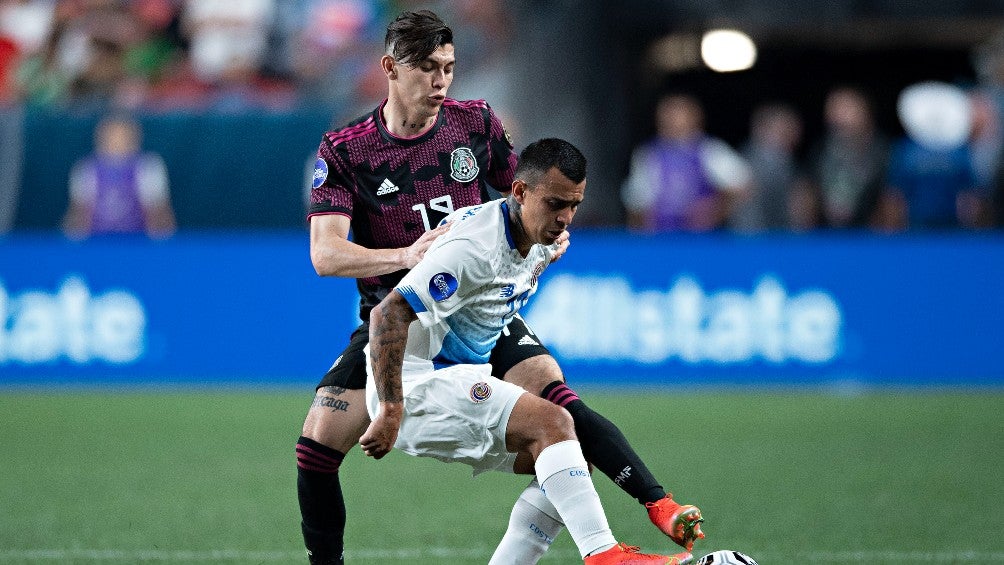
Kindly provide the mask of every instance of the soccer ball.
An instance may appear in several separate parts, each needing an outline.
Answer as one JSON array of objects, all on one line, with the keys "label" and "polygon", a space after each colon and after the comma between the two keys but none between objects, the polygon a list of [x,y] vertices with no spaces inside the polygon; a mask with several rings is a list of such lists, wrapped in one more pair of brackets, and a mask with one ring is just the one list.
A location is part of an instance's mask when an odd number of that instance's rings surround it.
[{"label": "soccer ball", "polygon": [[758,565],[754,559],[740,552],[731,550],[719,550],[706,555],[700,558],[695,565]]}]

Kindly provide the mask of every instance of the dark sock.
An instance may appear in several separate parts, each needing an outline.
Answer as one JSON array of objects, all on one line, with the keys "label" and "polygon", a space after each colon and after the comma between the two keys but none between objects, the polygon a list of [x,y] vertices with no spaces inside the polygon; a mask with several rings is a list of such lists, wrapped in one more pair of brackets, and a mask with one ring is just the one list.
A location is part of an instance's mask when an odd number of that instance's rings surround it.
[{"label": "dark sock", "polygon": [[300,437],[296,447],[298,473],[297,488],[302,521],[301,526],[310,565],[340,565],[344,564],[343,551],[343,540],[346,517],[344,501],[339,480],[338,470],[344,454],[308,438]]},{"label": "dark sock", "polygon": [[641,503],[654,502],[666,496],[665,491],[645,465],[616,425],[591,409],[578,397],[576,393],[560,381],[555,381],[545,387],[541,394],[542,397],[566,409],[573,418],[577,435],[586,459],[607,476],[622,489]]}]

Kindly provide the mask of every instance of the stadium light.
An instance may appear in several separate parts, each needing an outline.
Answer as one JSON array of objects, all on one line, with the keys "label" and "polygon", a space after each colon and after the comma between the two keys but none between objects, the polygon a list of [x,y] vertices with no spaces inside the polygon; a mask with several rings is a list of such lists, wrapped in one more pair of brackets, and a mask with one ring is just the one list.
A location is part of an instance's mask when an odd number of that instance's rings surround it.
[{"label": "stadium light", "polygon": [[756,61],[757,53],[756,45],[748,35],[738,30],[718,29],[706,32],[703,36],[701,43],[701,55],[704,62],[709,68],[717,72],[732,72],[746,70],[752,67]]}]

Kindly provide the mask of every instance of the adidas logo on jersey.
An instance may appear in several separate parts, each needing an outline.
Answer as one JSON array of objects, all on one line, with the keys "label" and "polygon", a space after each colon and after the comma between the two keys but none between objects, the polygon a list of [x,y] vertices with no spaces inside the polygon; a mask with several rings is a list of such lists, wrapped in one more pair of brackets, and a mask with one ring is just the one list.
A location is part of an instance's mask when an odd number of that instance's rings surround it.
[{"label": "adidas logo on jersey", "polygon": [[400,188],[388,179],[386,177],[378,189],[376,193],[377,196],[380,196],[392,193],[398,191]]},{"label": "adidas logo on jersey", "polygon": [[524,335],[518,342],[518,345],[541,345],[528,335]]}]

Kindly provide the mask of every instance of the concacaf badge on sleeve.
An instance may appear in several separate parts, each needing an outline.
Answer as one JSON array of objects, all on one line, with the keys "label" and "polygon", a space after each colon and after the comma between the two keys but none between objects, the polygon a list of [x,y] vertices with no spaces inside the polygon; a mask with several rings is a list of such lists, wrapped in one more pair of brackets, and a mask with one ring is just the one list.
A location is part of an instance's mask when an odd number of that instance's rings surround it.
[{"label": "concacaf badge on sleeve", "polygon": [[312,188],[315,189],[319,188],[323,185],[327,178],[329,169],[326,162],[323,158],[319,158],[316,160],[312,178]]},{"label": "concacaf badge on sleeve", "polygon": [[430,279],[429,286],[430,295],[437,303],[447,299],[455,293],[459,285],[458,280],[451,274],[447,272],[442,272],[435,275]]}]

